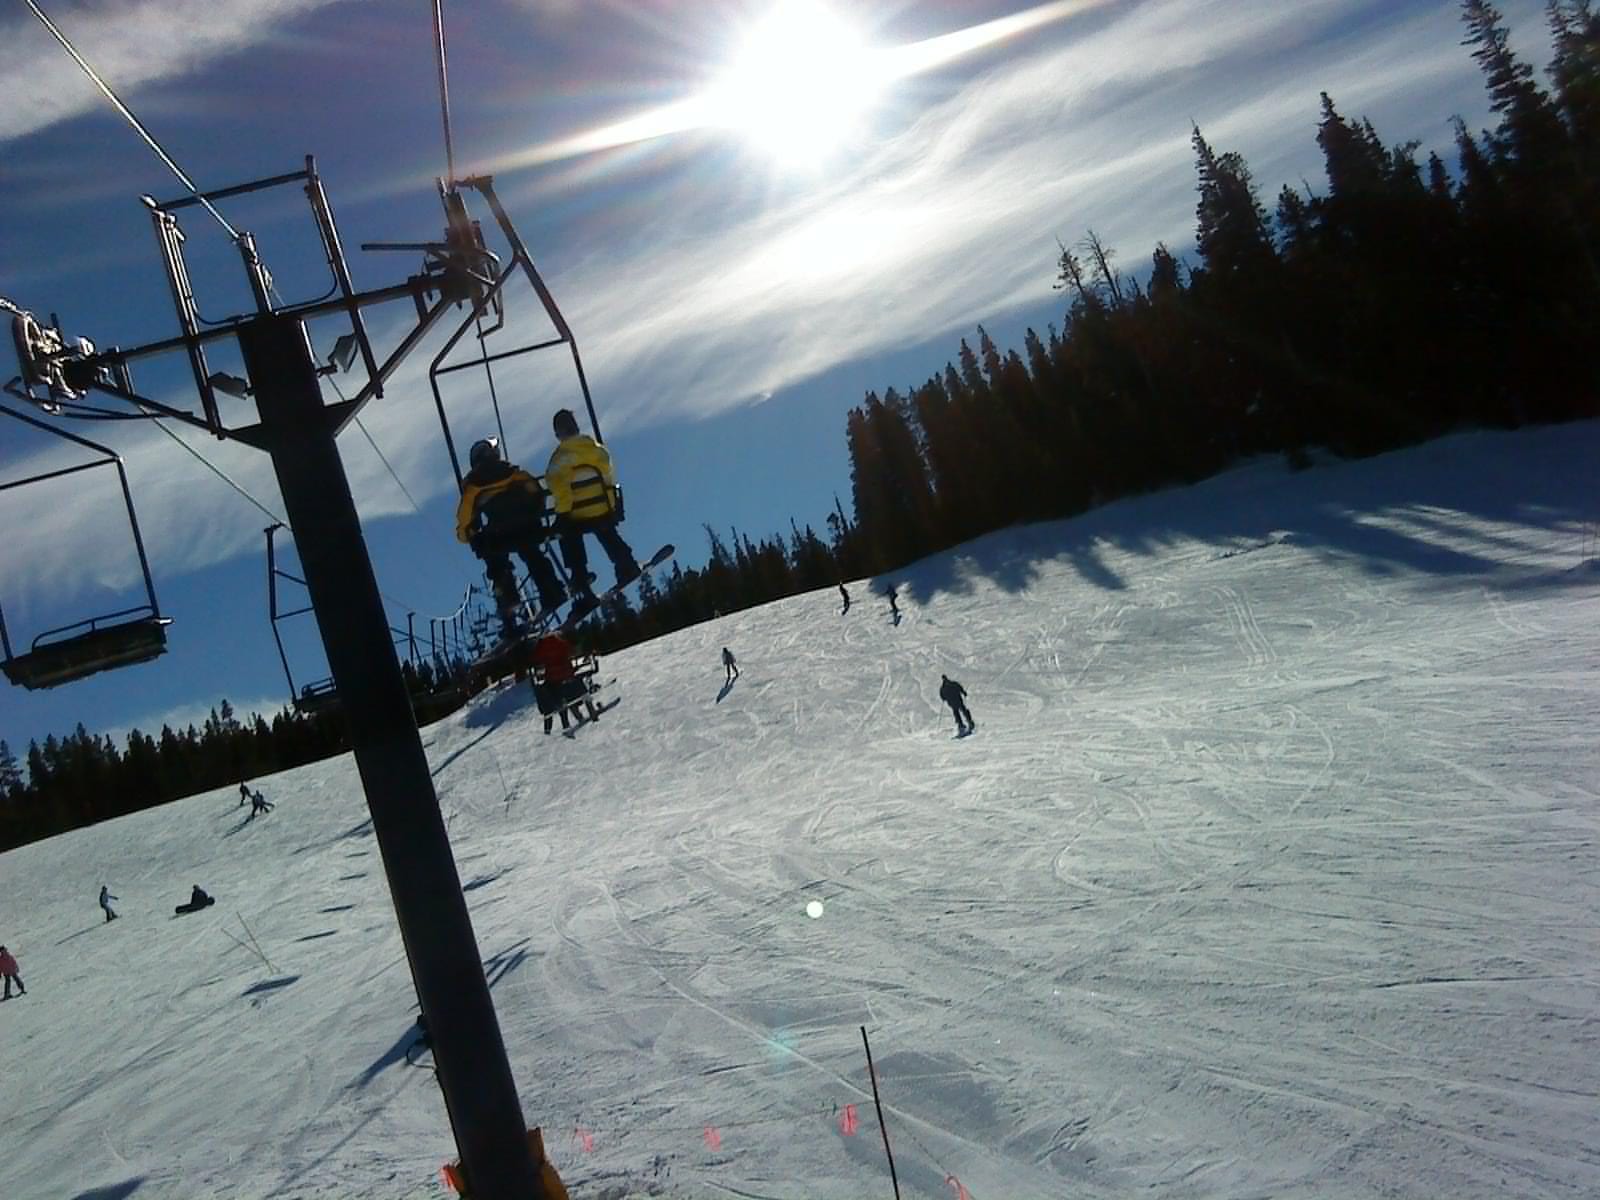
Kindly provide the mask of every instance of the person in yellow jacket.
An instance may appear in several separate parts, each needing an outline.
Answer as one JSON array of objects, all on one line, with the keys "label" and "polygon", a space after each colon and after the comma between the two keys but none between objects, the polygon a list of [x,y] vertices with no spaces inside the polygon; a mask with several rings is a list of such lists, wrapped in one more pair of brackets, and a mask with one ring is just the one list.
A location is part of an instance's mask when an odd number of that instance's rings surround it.
[{"label": "person in yellow jacket", "polygon": [[476,441],[469,453],[470,470],[464,479],[456,516],[456,537],[483,560],[507,637],[516,634],[520,597],[511,557],[514,552],[527,565],[539,596],[540,608],[551,611],[566,600],[566,591],[551,561],[541,549],[550,532],[544,492],[536,479],[520,467],[505,461],[495,437]]},{"label": "person in yellow jacket", "polygon": [[580,613],[594,607],[597,602],[589,586],[595,577],[588,571],[584,534],[593,533],[614,566],[618,586],[625,585],[642,573],[633,552],[617,531],[619,518],[616,482],[610,455],[603,445],[581,432],[572,411],[562,408],[553,417],[553,430],[558,441],[544,475],[555,512],[555,528],[559,537],[562,556],[577,592],[573,608]]}]

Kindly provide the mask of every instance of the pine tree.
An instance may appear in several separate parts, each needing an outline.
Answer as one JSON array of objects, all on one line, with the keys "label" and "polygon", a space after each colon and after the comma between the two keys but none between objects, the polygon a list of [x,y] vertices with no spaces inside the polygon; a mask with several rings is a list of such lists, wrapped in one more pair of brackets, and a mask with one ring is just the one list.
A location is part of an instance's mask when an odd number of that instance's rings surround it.
[{"label": "pine tree", "polygon": [[18,800],[24,788],[24,780],[20,766],[10,747],[4,739],[0,739],[0,797],[9,800]]},{"label": "pine tree", "polygon": [[1586,190],[1591,196],[1600,183],[1600,14],[1595,11],[1591,0],[1548,0],[1547,12],[1553,35],[1555,54],[1549,71],[1556,88],[1556,102],[1565,119],[1574,147],[1577,167],[1586,180]]},{"label": "pine tree", "polygon": [[1508,165],[1513,176],[1565,177],[1570,147],[1567,133],[1551,100],[1535,83],[1532,68],[1514,55],[1502,15],[1489,0],[1462,0],[1463,19],[1469,31],[1464,44],[1474,47],[1472,57],[1479,63],[1488,84],[1492,109],[1503,118],[1493,144],[1498,158]]},{"label": "pine tree", "polygon": [[1274,258],[1266,214],[1256,194],[1250,172],[1242,157],[1233,151],[1219,155],[1214,152],[1196,125],[1191,135],[1195,152],[1200,197],[1197,209],[1197,248],[1208,272],[1222,279],[1264,276]]}]

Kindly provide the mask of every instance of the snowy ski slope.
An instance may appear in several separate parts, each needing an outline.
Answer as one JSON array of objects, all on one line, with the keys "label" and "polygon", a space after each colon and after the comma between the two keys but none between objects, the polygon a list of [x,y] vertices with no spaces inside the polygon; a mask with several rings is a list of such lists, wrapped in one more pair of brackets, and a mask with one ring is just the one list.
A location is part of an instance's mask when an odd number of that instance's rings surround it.
[{"label": "snowy ski slope", "polygon": [[[1275,461],[1063,522],[1002,532],[899,573],[901,624],[861,580],[845,617],[833,588],[705,624],[604,660],[619,705],[573,738],[544,737],[524,688],[492,694],[423,732],[524,1103],[577,1200],[651,1196],[825,1200],[892,1195],[858,1028],[869,1028],[903,1196],[997,1200],[1123,1197],[1592,1197],[1600,1194],[1599,567],[1594,560],[1600,423],[1456,437],[1398,454],[1289,474]],[[18,955],[29,995],[0,1006],[0,1191],[13,1199],[442,1196],[437,1167],[454,1153],[427,1055],[406,1063],[416,1009],[363,799],[348,758],[256,781],[278,808],[250,823],[228,788],[0,856],[0,938]],[[978,733],[960,741],[936,696],[941,671],[967,685]],[[214,909],[172,917],[194,882],[218,897]],[[103,881],[121,898],[122,920],[103,925],[94,900]],[[722,696],[721,646],[736,652],[744,675]]]}]

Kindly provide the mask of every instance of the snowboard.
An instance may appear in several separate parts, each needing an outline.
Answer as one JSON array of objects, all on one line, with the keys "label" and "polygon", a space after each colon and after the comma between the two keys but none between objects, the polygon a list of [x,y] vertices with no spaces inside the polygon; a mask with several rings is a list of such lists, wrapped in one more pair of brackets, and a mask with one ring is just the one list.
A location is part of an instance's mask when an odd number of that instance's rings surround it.
[{"label": "snowboard", "polygon": [[596,595],[596,603],[590,607],[580,607],[575,603],[568,616],[556,627],[555,632],[565,635],[584,619],[600,609],[638,580],[647,572],[669,559],[675,552],[674,544],[669,543],[664,545],[648,560],[640,565],[640,575],[624,584],[616,584]]}]

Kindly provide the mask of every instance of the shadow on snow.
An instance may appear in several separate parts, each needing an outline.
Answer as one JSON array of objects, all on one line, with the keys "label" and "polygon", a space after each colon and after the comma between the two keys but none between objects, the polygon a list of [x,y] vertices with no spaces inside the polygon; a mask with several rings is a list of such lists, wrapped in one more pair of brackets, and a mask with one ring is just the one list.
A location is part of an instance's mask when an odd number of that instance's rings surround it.
[{"label": "shadow on snow", "polygon": [[[874,580],[876,593],[890,580],[917,603],[926,603],[942,592],[966,594],[978,576],[1015,595],[1038,581],[1040,562],[1068,560],[1086,582],[1111,592],[1126,584],[1109,560],[1111,552],[1155,557],[1184,542],[1208,543],[1227,555],[1288,543],[1328,559],[1349,562],[1376,576],[1410,571],[1446,577],[1508,570],[1522,551],[1471,525],[1477,521],[1502,521],[1551,531],[1572,530],[1576,555],[1583,526],[1598,519],[1593,505],[1575,501],[1569,485],[1600,452],[1600,421],[1588,421],[1506,432],[1461,433],[1370,459],[1329,461],[1293,475],[1293,489],[1272,487],[1292,476],[1278,458],[1261,458],[1184,488],[1185,498],[1175,504],[1171,490],[1127,497],[1077,516],[999,530]],[[1580,582],[1583,573],[1541,572],[1508,577],[1508,588],[1557,587]],[[1515,455],[1489,453],[1508,435],[1527,440]],[[1508,486],[1493,486],[1503,462]],[[1529,460],[1549,468],[1528,472]]]}]

